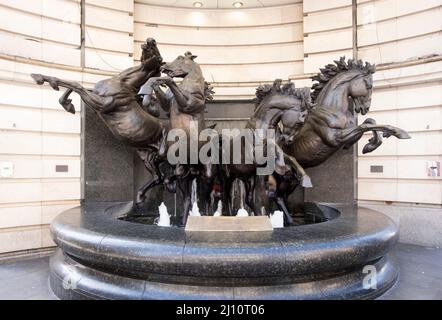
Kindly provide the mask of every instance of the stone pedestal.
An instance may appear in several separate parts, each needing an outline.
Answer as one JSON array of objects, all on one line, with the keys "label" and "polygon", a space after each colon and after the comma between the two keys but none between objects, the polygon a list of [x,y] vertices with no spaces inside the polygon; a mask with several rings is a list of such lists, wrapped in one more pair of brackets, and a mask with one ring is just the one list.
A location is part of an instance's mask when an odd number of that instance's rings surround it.
[{"label": "stone pedestal", "polygon": [[134,152],[133,148],[128,147],[116,139],[98,116],[88,108],[85,108],[85,127],[83,140],[84,148],[83,159],[84,171],[83,180],[84,198],[84,202],[109,201],[133,201],[134,169]]}]

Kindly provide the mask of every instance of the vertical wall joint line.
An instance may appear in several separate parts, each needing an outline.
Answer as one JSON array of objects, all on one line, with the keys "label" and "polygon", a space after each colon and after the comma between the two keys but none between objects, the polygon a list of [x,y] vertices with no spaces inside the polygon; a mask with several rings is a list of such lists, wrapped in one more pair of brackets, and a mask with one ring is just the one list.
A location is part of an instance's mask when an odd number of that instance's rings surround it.
[{"label": "vertical wall joint line", "polygon": [[86,26],[86,17],[85,19],[86,11],[86,5],[85,0],[81,0],[81,13],[80,11],[81,19],[81,42],[80,46],[81,54],[81,68],[84,69],[85,67],[85,46]]},{"label": "vertical wall joint line", "polygon": [[352,0],[352,20],[353,40],[353,57],[354,59],[358,59],[358,35],[357,22],[357,0]]},{"label": "vertical wall joint line", "polygon": [[[358,59],[358,34],[357,23],[358,25],[357,16],[357,0],[352,0],[352,29],[353,59]],[[357,144],[353,148],[353,154],[354,164],[353,171],[354,183],[353,188],[354,186],[354,191],[355,203],[358,199],[358,149]],[[358,117],[356,113],[355,114],[356,125],[358,125]]]},{"label": "vertical wall joint line", "polygon": [[[85,107],[86,107],[83,101],[81,99],[81,117],[80,148],[80,166],[81,170],[80,177],[80,196],[82,200],[85,198],[85,144],[85,130],[86,126]],[[81,21],[80,29],[81,35],[80,42],[81,40],[80,47],[81,54],[80,61],[80,65],[82,72],[82,80],[84,77],[84,72],[86,64],[85,47],[86,25],[86,0],[81,0],[81,7],[80,11]]]}]

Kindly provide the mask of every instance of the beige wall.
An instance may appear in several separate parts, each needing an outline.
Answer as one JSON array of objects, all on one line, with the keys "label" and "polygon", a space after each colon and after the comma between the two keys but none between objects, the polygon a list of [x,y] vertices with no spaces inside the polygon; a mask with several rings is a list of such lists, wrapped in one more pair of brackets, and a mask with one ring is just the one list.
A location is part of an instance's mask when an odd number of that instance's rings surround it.
[{"label": "beige wall", "polygon": [[303,74],[303,44],[302,1],[293,0],[293,4],[266,8],[234,9],[213,10],[209,9],[196,10],[192,9],[153,6],[142,0],[135,3],[135,28],[134,32],[135,42],[135,58],[140,56],[140,44],[147,37],[154,37],[159,44],[160,49],[166,61],[171,61],[188,49],[198,56],[197,61],[201,64],[206,80],[212,83],[216,88],[216,99],[237,99],[252,98],[258,83],[272,81],[276,78],[287,79],[291,74]]},{"label": "beige wall", "polygon": [[[424,204],[442,205],[442,177],[427,177],[427,161],[442,161],[442,60],[400,68],[389,69],[388,64],[393,62],[407,61],[442,53],[442,9],[440,0],[413,1],[409,0],[383,0],[381,1],[359,1],[358,10],[358,52],[359,58],[385,65],[383,69],[375,74],[375,89],[373,95],[372,107],[368,116],[360,117],[360,121],[370,116],[380,123],[388,123],[409,130],[413,140],[386,139],[383,146],[373,153],[364,156],[359,152],[359,190],[358,199],[363,200],[374,200]],[[384,165],[384,173],[370,173],[371,165]],[[359,151],[371,135],[366,135],[359,145]]]},{"label": "beige wall", "polygon": [[[442,59],[430,59],[431,55],[442,55],[442,12],[440,0],[417,1],[407,0],[388,0],[366,1],[358,1],[357,18],[358,23],[357,36],[357,48],[358,58],[378,64],[378,71],[375,75],[373,99],[370,113],[364,117],[360,116],[360,122],[369,117],[376,119],[380,123],[396,125],[409,131],[414,139],[403,141],[392,138],[385,140],[383,146],[371,154],[361,155],[362,148],[371,136],[366,134],[359,145],[358,174],[358,199],[362,201],[373,201],[379,203],[411,203],[425,206],[442,205],[442,188],[441,177],[427,177],[427,162],[432,161],[442,161]],[[304,46],[305,50],[304,69],[305,73],[317,72],[318,68],[343,55],[353,57],[352,0],[319,1],[321,0],[304,1]],[[312,84],[296,75],[292,76],[300,86]],[[370,166],[383,166],[384,173],[371,173]],[[416,61],[414,65],[398,68],[398,63]],[[429,60],[434,62],[422,63]]]},{"label": "beige wall", "polygon": [[[133,2],[125,0],[103,1],[87,0],[86,13],[86,33],[85,68],[81,68],[81,13],[80,0],[0,0],[0,43],[5,44],[0,47],[0,163],[12,163],[14,171],[11,178],[0,178],[0,253],[48,247],[53,245],[49,233],[49,224],[56,215],[69,208],[79,205],[81,196],[81,106],[79,97],[73,93],[73,102],[78,112],[74,115],[67,114],[58,103],[60,92],[56,92],[46,86],[40,87],[31,82],[30,73],[41,73],[79,82],[88,87],[105,77],[105,73],[117,71],[132,65]],[[67,165],[70,170],[66,173],[55,172],[56,165]]]},{"label": "beige wall", "polygon": [[304,73],[317,73],[319,68],[342,56],[352,57],[353,40],[352,21],[352,0],[335,0],[329,1],[312,0],[304,2],[303,10],[304,14],[304,44],[305,48]]}]

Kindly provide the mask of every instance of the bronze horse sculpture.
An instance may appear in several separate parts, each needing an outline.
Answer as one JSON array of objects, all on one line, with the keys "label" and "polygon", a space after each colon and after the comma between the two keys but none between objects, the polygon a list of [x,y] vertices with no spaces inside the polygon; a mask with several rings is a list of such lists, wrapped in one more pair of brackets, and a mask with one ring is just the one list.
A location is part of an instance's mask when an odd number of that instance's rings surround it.
[{"label": "bronze horse sculpture", "polygon": [[[173,62],[164,64],[160,70],[168,76],[164,77],[151,77],[141,89],[139,93],[143,98],[143,106],[148,109],[152,104],[152,94],[154,93],[161,106],[169,115],[170,125],[170,129],[180,129],[187,137],[184,148],[193,143],[200,145],[198,139],[200,132],[206,128],[204,114],[205,113],[206,101],[211,99],[211,88],[205,80],[200,67],[195,61],[196,57],[187,51],[185,54],[176,58]],[[198,179],[202,182],[213,179],[213,166],[209,164],[205,165],[200,164],[198,159],[196,161],[191,161],[191,155],[188,149],[186,160],[182,163],[175,164],[175,174],[168,178],[168,184],[172,183],[176,183],[177,189],[184,203],[181,215],[182,219],[181,221],[182,225],[186,224],[189,212],[192,205],[191,200],[191,192],[193,180]],[[182,81],[178,85],[173,79],[182,77]],[[197,128],[196,132],[192,133],[190,128],[196,124]],[[154,185],[146,185],[142,191],[145,192]],[[211,192],[208,192],[204,198],[207,204]],[[157,177],[156,184],[160,184],[164,177]],[[159,86],[165,86],[169,89],[164,93]],[[194,139],[193,134],[197,134],[196,141],[189,141]],[[168,146],[163,145],[166,151]],[[212,191],[208,187],[207,191]]]},{"label": "bronze horse sculpture", "polygon": [[93,90],[88,90],[76,82],[65,81],[57,78],[38,74],[31,75],[37,84],[41,85],[47,82],[53,89],[58,91],[60,86],[68,89],[60,99],[60,103],[67,112],[75,113],[75,109],[68,97],[73,92],[79,94],[84,103],[96,113],[106,125],[116,138],[129,145],[138,148],[144,148],[158,142],[162,136],[163,127],[157,119],[141,108],[138,102],[137,94],[140,87],[150,78],[159,74],[162,58],[159,52],[154,39],[148,39],[143,46],[143,53],[141,65],[130,68],[109,79],[106,79],[97,83]]},{"label": "bronze horse sculpture", "polygon": [[388,125],[377,125],[373,119],[366,119],[363,124],[357,126],[354,113],[368,114],[370,108],[373,85],[372,75],[376,68],[368,63],[364,65],[361,60],[355,61],[351,59],[346,62],[344,57],[339,60],[321,69],[321,73],[312,79],[318,82],[313,87],[312,99],[315,107],[307,116],[304,124],[294,139],[291,135],[295,132],[284,132],[283,147],[284,151],[296,158],[302,166],[306,168],[319,165],[343,147],[349,148],[360,140],[364,133],[372,131],[374,136],[364,148],[363,153],[372,152],[382,144],[380,133],[385,137],[395,136],[400,139],[410,139],[408,133],[401,129]]},{"label": "bronze horse sculpture", "polygon": [[[257,100],[260,105],[252,118],[248,123],[247,127],[259,127],[263,125],[274,128],[278,121],[282,128],[277,140],[278,144],[284,152],[284,157],[296,165],[282,173],[276,171],[273,175],[276,181],[276,189],[274,199],[279,209],[283,211],[286,223],[291,224],[292,220],[286,206],[287,198],[296,188],[306,176],[303,169],[319,165],[325,161],[341,148],[349,148],[359,141],[365,132],[373,131],[373,136],[363,149],[363,153],[372,152],[382,144],[382,137],[394,136],[400,139],[410,139],[408,133],[401,129],[387,125],[377,125],[374,119],[369,118],[361,125],[357,126],[354,113],[367,114],[370,108],[373,82],[372,75],[375,71],[375,67],[367,63],[363,65],[362,61],[347,60],[342,59],[321,69],[321,73],[312,79],[318,83],[314,84],[310,102],[310,90],[307,88],[295,90],[293,85],[289,83],[280,89],[281,81],[277,80],[273,85],[260,86],[257,90]],[[230,166],[229,171],[224,170],[227,191],[231,186],[232,179],[240,178],[244,183],[246,190],[246,202],[255,214],[259,214],[253,189],[256,183],[264,183],[263,179],[253,179],[249,166]],[[290,92],[287,98],[291,106],[305,106],[301,114],[299,109],[289,109],[278,118],[274,118],[268,123],[255,120],[260,110],[266,110],[277,109],[284,106],[284,100],[280,100],[279,96],[283,90]],[[231,201],[229,193],[226,201]],[[268,119],[270,113],[262,118]],[[300,115],[305,118],[300,121]]]},{"label": "bronze horse sculpture", "polygon": [[[154,39],[148,38],[142,46],[141,64],[123,71],[111,78],[98,82],[93,90],[89,90],[77,83],[39,74],[31,75],[38,85],[43,85],[46,81],[56,91],[61,87],[68,88],[59,101],[65,110],[70,113],[75,113],[75,109],[69,96],[73,92],[78,93],[87,107],[91,108],[106,125],[116,138],[130,146],[137,148],[138,153],[144,162],[147,170],[154,176],[160,175],[157,163],[158,153],[162,153],[160,147],[165,135],[165,128],[157,117],[157,111],[153,106],[143,109],[139,100],[138,92],[142,85],[151,77],[159,76],[162,63],[162,58]],[[138,197],[137,205],[141,204],[142,198]]]},{"label": "bronze horse sculpture", "polygon": [[[296,89],[293,83],[282,85],[282,80],[277,79],[272,85],[264,85],[257,88],[255,104],[255,112],[247,123],[246,128],[253,131],[258,130],[274,130],[278,134],[280,130],[279,124],[291,128],[293,132],[299,130],[302,126],[311,104],[309,91],[301,89]],[[231,195],[231,191],[233,183],[237,179],[241,180],[244,184],[245,190],[245,203],[251,208],[255,215],[260,215],[264,213],[255,196],[255,186],[257,182],[257,168],[260,166],[256,163],[250,164],[245,164],[243,155],[240,163],[235,163],[231,160],[229,164],[224,164],[220,165],[220,173],[223,189],[223,199],[227,206],[229,215],[233,215],[233,209]],[[273,141],[265,140],[264,143],[270,143],[276,150],[276,159],[274,175],[284,175],[289,168],[294,171],[304,187],[311,187],[310,179],[294,157],[285,154],[281,148]],[[292,221],[282,197],[275,197],[275,201],[279,209],[284,212],[287,220]],[[253,146],[242,141],[242,152],[247,152],[246,148],[253,148]],[[233,140],[238,139],[238,137],[231,139]],[[230,146],[235,142],[233,141]]]},{"label": "bronze horse sculpture", "polygon": [[[325,68],[321,69],[321,73],[311,78],[318,83],[313,84],[312,98],[314,107],[309,112],[302,127],[294,129],[289,126],[284,126],[279,142],[284,151],[288,154],[295,157],[303,168],[318,166],[329,158],[341,148],[347,149],[351,147],[361,139],[364,133],[372,131],[373,135],[363,149],[364,154],[376,150],[382,143],[382,137],[394,136],[400,139],[409,139],[410,137],[406,131],[389,125],[377,125],[374,119],[367,118],[362,125],[356,126],[355,113],[367,114],[370,108],[373,83],[372,75],[376,68],[368,63],[364,65],[362,61],[347,60],[343,57],[334,64],[328,64]],[[274,175],[277,182],[276,197],[282,198],[286,200],[299,184],[299,179],[294,171],[289,171],[284,175]]]},{"label": "bronze horse sculpture", "polygon": [[[91,91],[77,83],[39,74],[31,75],[38,85],[42,85],[46,82],[56,91],[61,87],[68,88],[59,101],[67,112],[76,113],[69,96],[73,92],[78,93],[85,104],[95,112],[117,139],[135,148],[152,177],[137,193],[136,208],[142,207],[148,190],[162,183],[170,192],[178,192],[184,202],[181,214],[181,224],[185,225],[192,205],[191,200],[192,183],[197,179],[201,186],[206,214],[209,214],[210,194],[217,178],[224,188],[222,199],[229,215],[233,214],[231,191],[233,182],[238,179],[244,183],[246,191],[245,202],[257,216],[264,213],[255,196],[255,188],[263,189],[263,180],[256,176],[261,163],[225,162],[204,163],[187,149],[188,144],[196,144],[198,152],[203,147],[198,135],[206,128],[204,114],[207,101],[212,99],[212,89],[204,79],[200,66],[195,61],[196,56],[187,52],[170,63],[164,64],[154,39],[147,39],[142,48],[141,65],[126,70],[111,78],[98,82]],[[255,132],[261,130],[275,130],[276,137],[264,139],[264,144],[275,149],[276,166],[272,176],[276,179],[275,203],[284,214],[286,224],[292,224],[292,219],[286,204],[288,196],[299,186],[312,187],[304,168],[320,165],[341,148],[349,148],[360,140],[365,132],[372,132],[373,136],[363,149],[364,153],[371,152],[381,145],[383,137],[395,136],[400,139],[410,139],[409,135],[404,130],[388,125],[378,125],[372,118],[357,126],[354,114],[359,113],[364,115],[369,112],[373,85],[372,75],[375,71],[374,66],[350,59],[342,59],[321,69],[321,73],[313,78],[316,82],[311,93],[309,88],[297,89],[293,83],[283,84],[280,79],[271,84],[258,87],[255,112],[245,128]],[[171,165],[166,156],[175,141],[169,140],[168,134],[175,129],[179,129],[185,134],[186,156],[182,161]],[[222,142],[218,147],[222,154],[239,138],[219,137]],[[254,153],[254,146],[240,137],[239,143],[242,147],[241,160],[248,151]],[[168,125],[159,120],[159,109],[163,109],[168,115]],[[168,166],[169,175],[165,174],[160,168],[165,162]],[[175,82],[174,78],[182,78],[180,83]],[[196,132],[191,131],[196,124]],[[161,77],[161,72],[168,76]],[[231,143],[224,145],[225,140]]]}]

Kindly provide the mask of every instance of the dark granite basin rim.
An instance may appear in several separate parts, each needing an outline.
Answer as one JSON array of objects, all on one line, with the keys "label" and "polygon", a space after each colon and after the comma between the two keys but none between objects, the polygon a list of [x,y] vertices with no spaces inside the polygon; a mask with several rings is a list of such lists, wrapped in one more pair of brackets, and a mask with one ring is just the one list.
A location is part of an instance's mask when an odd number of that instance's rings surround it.
[{"label": "dark granite basin rim", "polygon": [[342,215],[338,218],[324,223],[275,230],[267,233],[186,233],[182,228],[163,228],[117,220],[131,205],[127,203],[95,203],[69,210],[58,216],[51,225],[53,239],[65,253],[87,265],[99,266],[104,269],[119,269],[114,272],[124,275],[143,277],[149,274],[191,277],[224,278],[259,277],[303,277],[307,274],[315,273],[333,273],[374,261],[385,255],[397,241],[398,231],[394,223],[387,217],[373,210],[351,206],[335,205]]},{"label": "dark granite basin rim", "polygon": [[[123,277],[119,275],[111,274],[86,266],[79,266],[77,262],[59,250],[51,259],[50,283],[54,292],[63,299],[122,299],[195,300],[208,299],[235,300],[262,299],[269,300],[276,299],[281,300],[292,299],[296,300],[303,299],[371,299],[380,296],[394,284],[397,278],[397,264],[388,255],[374,263],[377,270],[377,285],[376,289],[363,288],[362,282],[365,275],[360,268],[328,278],[308,280],[304,282],[292,283],[281,285],[276,284],[237,286],[217,286],[189,284],[182,284],[158,282],[153,279],[146,280],[142,279]],[[76,283],[75,287],[66,287],[65,279],[72,279]]]}]

